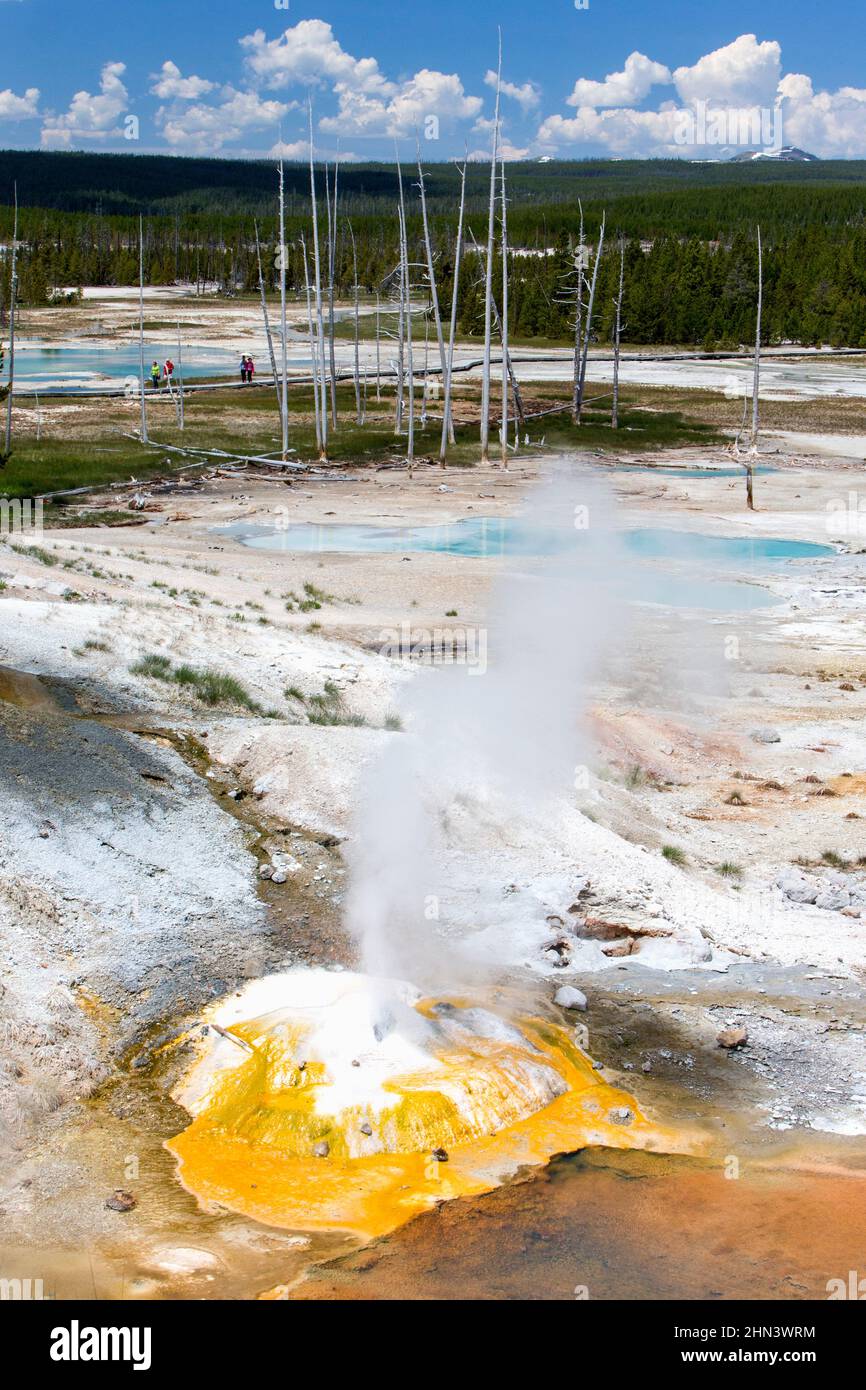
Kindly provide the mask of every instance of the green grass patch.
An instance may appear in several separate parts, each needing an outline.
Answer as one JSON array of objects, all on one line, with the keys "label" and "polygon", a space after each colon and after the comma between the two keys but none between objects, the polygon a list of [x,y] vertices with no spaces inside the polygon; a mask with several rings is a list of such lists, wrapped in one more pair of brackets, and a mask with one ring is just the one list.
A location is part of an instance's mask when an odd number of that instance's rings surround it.
[{"label": "green grass patch", "polygon": [[58,562],[58,557],[54,554],[37,545],[12,545],[10,548],[16,553],[22,556],[36,561],[47,566],[55,566]]},{"label": "green grass patch", "polygon": [[163,654],[149,653],[129,668],[132,673],[176,684],[191,691],[203,703],[210,707],[227,706],[237,706],[256,714],[278,717],[278,712],[264,710],[235,677],[211,668],[197,668],[185,663],[175,666]]},{"label": "green grass patch", "polygon": [[345,704],[342,694],[334,682],[326,680],[322,694],[309,696],[306,702],[308,719],[311,724],[330,726],[351,726],[362,727],[368,723],[363,716],[350,713]]}]

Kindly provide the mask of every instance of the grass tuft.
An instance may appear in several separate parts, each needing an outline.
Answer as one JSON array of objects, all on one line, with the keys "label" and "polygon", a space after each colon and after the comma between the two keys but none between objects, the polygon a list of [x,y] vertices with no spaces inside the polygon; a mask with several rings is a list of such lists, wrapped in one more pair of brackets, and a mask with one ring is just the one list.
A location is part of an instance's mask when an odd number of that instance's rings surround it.
[{"label": "grass tuft", "polygon": [[[171,661],[162,654],[150,653],[142,658],[130,668],[132,673],[172,683],[191,690],[201,702],[211,707],[224,706],[238,706],[257,714],[267,713],[235,677],[211,668],[197,668],[185,663],[173,667]],[[271,718],[274,712],[267,712]]]}]

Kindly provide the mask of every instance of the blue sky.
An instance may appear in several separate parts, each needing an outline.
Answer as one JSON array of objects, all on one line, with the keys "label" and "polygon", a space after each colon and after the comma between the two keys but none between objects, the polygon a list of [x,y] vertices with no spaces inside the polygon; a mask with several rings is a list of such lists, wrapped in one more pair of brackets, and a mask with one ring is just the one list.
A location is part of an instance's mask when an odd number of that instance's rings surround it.
[{"label": "blue sky", "polygon": [[[866,156],[866,8],[844,0],[824,0],[820,7],[797,0],[700,6],[692,0],[589,0],[588,9],[576,9],[575,0],[500,0],[498,7],[453,0],[387,2],[383,0],[276,0],[134,0],[0,0],[0,146],[131,150],[234,155],[265,154],[276,149],[280,129],[286,157],[303,157],[306,93],[313,92],[317,152],[352,158],[392,158],[395,137],[410,150],[419,129],[430,160],[489,149],[493,91],[484,77],[495,64],[497,21],[504,34],[503,142],[509,158],[681,154],[691,158],[745,145],[795,143],[827,156]],[[755,123],[733,121],[730,112],[755,112]],[[696,119],[701,106],[716,118],[712,128]],[[766,113],[760,140],[754,138],[760,113]]]}]

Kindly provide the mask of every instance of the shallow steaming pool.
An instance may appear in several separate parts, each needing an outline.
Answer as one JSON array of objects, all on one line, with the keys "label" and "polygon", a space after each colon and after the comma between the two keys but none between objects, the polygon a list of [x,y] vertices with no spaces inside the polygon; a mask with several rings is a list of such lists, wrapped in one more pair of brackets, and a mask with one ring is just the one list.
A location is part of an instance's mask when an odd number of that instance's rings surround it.
[{"label": "shallow steaming pool", "polygon": [[[15,376],[17,389],[29,388],[41,392],[100,389],[110,386],[122,386],[127,377],[139,378],[139,349],[137,341],[111,346],[37,342],[18,343],[15,353]],[[240,354],[218,347],[197,348],[183,347],[183,379],[234,374]],[[157,360],[161,366],[167,356],[177,363],[177,344],[146,341],[145,346],[145,375],[149,374],[152,361]]]},{"label": "shallow steaming pool", "polygon": [[[721,611],[746,611],[779,603],[783,600],[759,585],[780,563],[832,556],[834,547],[812,543],[759,537],[723,537],[659,528],[640,528],[622,533],[622,541],[629,555],[651,563],[640,572],[639,587],[629,595],[634,601]],[[365,525],[298,523],[279,529],[239,523],[221,530],[250,548],[300,553],[364,553],[377,554],[417,552],[445,553],[465,558],[534,557],[564,553],[573,544],[576,533],[531,525],[518,518],[472,517],[446,525],[405,527]]]}]

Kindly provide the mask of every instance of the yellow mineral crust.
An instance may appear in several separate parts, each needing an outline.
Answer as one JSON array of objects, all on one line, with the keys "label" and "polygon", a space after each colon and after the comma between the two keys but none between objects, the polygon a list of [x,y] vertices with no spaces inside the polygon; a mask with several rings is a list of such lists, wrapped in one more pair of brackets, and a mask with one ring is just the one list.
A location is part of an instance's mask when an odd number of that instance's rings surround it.
[{"label": "yellow mineral crust", "polygon": [[297,1230],[344,1229],[369,1238],[384,1234],[439,1201],[492,1189],[523,1165],[542,1165],[556,1154],[591,1145],[683,1151],[684,1140],[645,1119],[629,1095],[605,1083],[562,1025],[529,1016],[512,1020],[466,1001],[423,1000],[411,987],[350,974],[312,970],[273,975],[210,1007],[192,1034],[199,1055],[174,1094],[194,1117],[188,1129],[168,1142],[184,1186],[205,1204],[217,1203],[265,1223]]}]

